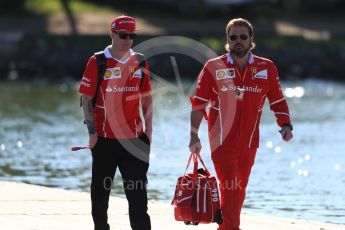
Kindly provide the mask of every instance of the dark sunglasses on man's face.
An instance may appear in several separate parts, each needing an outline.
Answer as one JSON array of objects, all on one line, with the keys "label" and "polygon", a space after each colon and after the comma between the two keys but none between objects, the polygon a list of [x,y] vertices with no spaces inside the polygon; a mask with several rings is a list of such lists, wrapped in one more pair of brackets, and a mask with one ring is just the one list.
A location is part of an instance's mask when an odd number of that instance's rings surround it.
[{"label": "dark sunglasses on man's face", "polygon": [[136,36],[136,34],[134,33],[126,34],[128,33],[116,33],[118,34],[120,39],[125,39],[130,38],[128,39],[133,40]]},{"label": "dark sunglasses on man's face", "polygon": [[249,36],[245,34],[240,34],[242,35],[237,36],[239,35],[230,35],[229,37],[231,41],[236,41],[238,37],[242,40],[244,41],[248,39]]}]

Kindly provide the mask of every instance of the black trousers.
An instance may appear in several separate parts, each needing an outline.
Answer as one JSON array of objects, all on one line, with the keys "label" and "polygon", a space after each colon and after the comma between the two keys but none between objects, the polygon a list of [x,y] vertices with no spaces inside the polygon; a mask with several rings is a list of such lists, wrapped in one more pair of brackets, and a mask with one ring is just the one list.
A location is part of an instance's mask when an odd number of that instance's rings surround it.
[{"label": "black trousers", "polygon": [[147,182],[147,173],[149,165],[149,155],[150,147],[148,138],[145,133],[138,138],[124,140],[110,139],[99,137],[98,142],[92,150],[92,159],[93,157],[92,168],[91,197],[92,205],[92,215],[95,227],[95,230],[109,230],[108,218],[107,214],[109,197],[116,169],[119,168],[123,181],[124,191],[128,200],[130,225],[133,230],[151,230],[150,218],[147,212],[147,203],[148,203],[146,186]]}]

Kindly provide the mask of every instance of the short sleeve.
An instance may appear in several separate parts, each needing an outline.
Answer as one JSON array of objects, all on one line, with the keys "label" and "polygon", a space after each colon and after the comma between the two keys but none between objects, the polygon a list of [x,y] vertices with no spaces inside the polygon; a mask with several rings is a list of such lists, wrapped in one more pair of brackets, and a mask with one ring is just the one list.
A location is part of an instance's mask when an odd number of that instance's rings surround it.
[{"label": "short sleeve", "polygon": [[85,69],[81,82],[79,89],[80,94],[84,94],[90,96],[95,96],[97,86],[98,76],[98,69],[95,56],[92,56],[89,60]]}]

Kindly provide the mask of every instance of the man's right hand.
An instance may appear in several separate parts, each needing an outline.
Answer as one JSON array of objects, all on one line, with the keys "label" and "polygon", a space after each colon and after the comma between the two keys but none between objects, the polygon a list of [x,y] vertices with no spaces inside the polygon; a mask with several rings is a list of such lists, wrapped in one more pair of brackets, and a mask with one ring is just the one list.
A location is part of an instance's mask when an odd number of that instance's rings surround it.
[{"label": "man's right hand", "polygon": [[190,150],[191,153],[200,154],[200,152],[202,148],[202,146],[199,138],[197,134],[193,132],[192,131],[190,138],[189,146]]},{"label": "man's right hand", "polygon": [[89,137],[89,148],[92,150],[95,146],[98,140],[98,138],[97,134],[90,134]]}]

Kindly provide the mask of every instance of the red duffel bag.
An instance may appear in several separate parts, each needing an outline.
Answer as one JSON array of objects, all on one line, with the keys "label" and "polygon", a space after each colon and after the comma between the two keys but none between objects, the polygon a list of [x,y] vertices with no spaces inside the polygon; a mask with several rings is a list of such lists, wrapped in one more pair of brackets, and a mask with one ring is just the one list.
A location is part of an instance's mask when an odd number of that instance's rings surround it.
[{"label": "red duffel bag", "polygon": [[[219,195],[217,182],[215,177],[210,175],[210,173],[206,167],[200,155],[195,154],[191,154],[188,161],[184,175],[178,178],[174,197],[171,203],[175,206],[174,211],[175,220],[180,221],[184,221],[187,225],[191,224],[196,225],[200,223],[206,223],[216,222],[219,224],[222,222],[221,215]],[[194,169],[192,173],[186,173],[192,159],[194,164]],[[203,168],[198,169],[198,159],[202,164]]]}]

